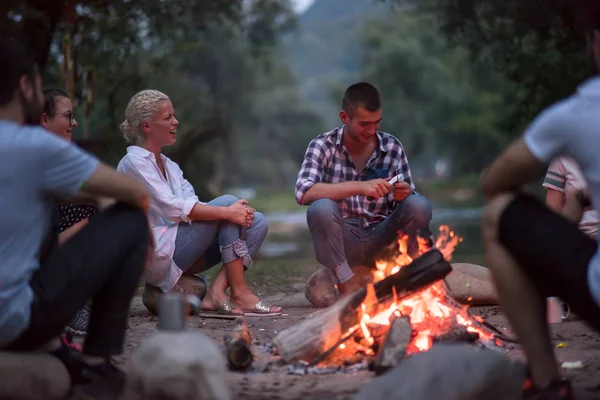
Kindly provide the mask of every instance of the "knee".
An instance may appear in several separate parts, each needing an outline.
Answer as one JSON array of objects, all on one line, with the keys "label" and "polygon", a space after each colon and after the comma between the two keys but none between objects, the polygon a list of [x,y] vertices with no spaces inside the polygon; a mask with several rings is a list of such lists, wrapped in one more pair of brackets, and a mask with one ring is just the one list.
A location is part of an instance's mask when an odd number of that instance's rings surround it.
[{"label": "knee", "polygon": [[483,236],[484,241],[496,240],[498,236],[498,230],[501,217],[505,210],[515,197],[514,194],[500,194],[491,199],[484,208],[481,220],[482,238]]},{"label": "knee", "polygon": [[318,199],[311,204],[308,209],[307,214],[307,219],[310,226],[314,226],[316,224],[328,224],[334,220],[341,218],[341,212],[338,206],[335,201],[328,199]]},{"label": "knee", "polygon": [[148,225],[146,213],[139,208],[123,203],[117,203],[107,209],[106,212],[116,218],[123,227],[128,227],[133,230],[135,230],[135,234],[148,235]]},{"label": "knee", "polygon": [[212,201],[210,203],[218,204],[219,205],[224,206],[228,206],[238,201],[239,200],[236,196],[228,194],[226,194],[216,198]]},{"label": "knee", "polygon": [[253,230],[256,231],[257,235],[261,242],[265,239],[268,232],[268,223],[266,219],[263,214],[259,212],[255,212],[254,216],[255,218],[253,222]]},{"label": "knee", "polygon": [[418,194],[407,196],[407,198],[403,202],[405,213],[409,214],[412,218],[422,220],[428,222],[431,220],[432,214],[432,208],[431,204],[427,198]]}]

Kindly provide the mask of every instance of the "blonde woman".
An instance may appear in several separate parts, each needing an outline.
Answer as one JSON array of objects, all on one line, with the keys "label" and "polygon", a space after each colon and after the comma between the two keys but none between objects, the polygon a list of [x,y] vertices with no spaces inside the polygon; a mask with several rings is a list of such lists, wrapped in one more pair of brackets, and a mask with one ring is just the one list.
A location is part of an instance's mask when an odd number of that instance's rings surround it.
[{"label": "blonde woman", "polygon": [[[206,203],[200,202],[191,185],[184,177],[180,166],[161,153],[164,147],[175,144],[178,124],[173,106],[167,95],[155,90],[143,90],[132,97],[125,111],[126,118],[120,127],[126,141],[133,144],[127,148],[127,154],[119,163],[118,170],[141,180],[148,186],[152,198],[151,211],[149,216],[157,244],[153,260],[144,277],[146,282],[166,292],[176,289],[178,279],[184,274],[196,274],[222,262],[223,266],[214,280],[202,302],[204,311],[215,311],[222,314],[279,315],[282,308],[265,305],[248,287],[243,273],[252,263],[252,258],[258,251],[267,234],[268,227],[264,216],[249,206],[247,200],[239,200],[231,195],[224,195]],[[240,237],[241,227],[247,228],[246,239]],[[230,298],[224,293],[230,287]]]}]

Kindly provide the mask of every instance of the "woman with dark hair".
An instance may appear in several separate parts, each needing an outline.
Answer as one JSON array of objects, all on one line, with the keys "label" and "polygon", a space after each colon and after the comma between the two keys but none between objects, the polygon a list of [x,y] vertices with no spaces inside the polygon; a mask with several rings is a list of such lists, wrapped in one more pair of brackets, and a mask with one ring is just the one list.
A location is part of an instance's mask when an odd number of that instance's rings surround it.
[{"label": "woman with dark hair", "polygon": [[[74,117],[73,106],[70,98],[63,90],[56,88],[44,89],[44,107],[40,119],[40,124],[46,129],[67,141],[70,142],[72,138],[72,130],[79,125]],[[98,212],[97,208],[92,205],[86,204],[57,204],[56,211],[57,211],[56,220],[58,227],[58,245],[63,244],[79,231],[88,223],[89,219]],[[67,327],[67,330],[77,335],[86,335],[90,313],[91,311],[89,305],[87,305],[79,311]]]}]

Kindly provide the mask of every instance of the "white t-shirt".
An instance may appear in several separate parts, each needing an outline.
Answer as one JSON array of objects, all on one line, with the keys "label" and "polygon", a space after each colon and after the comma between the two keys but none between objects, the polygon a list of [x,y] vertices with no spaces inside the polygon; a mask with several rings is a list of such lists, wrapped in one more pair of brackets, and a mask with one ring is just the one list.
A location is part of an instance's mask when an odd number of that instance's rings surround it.
[{"label": "white t-shirt", "polygon": [[[588,192],[588,185],[577,163],[571,157],[561,157],[552,162],[547,172],[543,185],[546,188],[558,191],[564,194],[571,193],[579,191]],[[592,207],[585,209],[579,222],[579,226],[580,230],[590,237],[595,238],[597,234],[599,221],[598,212]]]},{"label": "white t-shirt", "polygon": [[[575,160],[581,169],[589,187],[589,191],[594,207],[597,211],[600,204],[600,77],[595,77],[583,83],[573,95],[549,107],[538,116],[528,128],[524,136],[525,143],[534,156],[541,162],[548,164],[555,158],[562,156],[568,156]],[[590,262],[588,272],[588,283],[590,291],[596,302],[600,307],[600,255],[598,251]]]}]

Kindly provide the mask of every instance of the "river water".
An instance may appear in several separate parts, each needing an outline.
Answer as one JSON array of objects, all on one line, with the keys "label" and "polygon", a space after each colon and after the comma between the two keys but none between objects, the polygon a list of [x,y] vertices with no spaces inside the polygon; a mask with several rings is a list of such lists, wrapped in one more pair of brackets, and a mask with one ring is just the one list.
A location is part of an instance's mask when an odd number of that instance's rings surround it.
[{"label": "river water", "polygon": [[[265,214],[270,226],[270,232],[261,250],[261,256],[272,258],[314,258],[314,252],[310,235],[306,222],[305,208],[301,211],[282,213],[275,213]],[[453,255],[452,262],[469,262],[483,265],[483,250],[480,232],[480,221],[482,209],[478,208],[434,208],[431,227],[435,237],[437,237],[438,227],[442,225],[449,225],[451,229],[464,240],[458,245]]]}]

